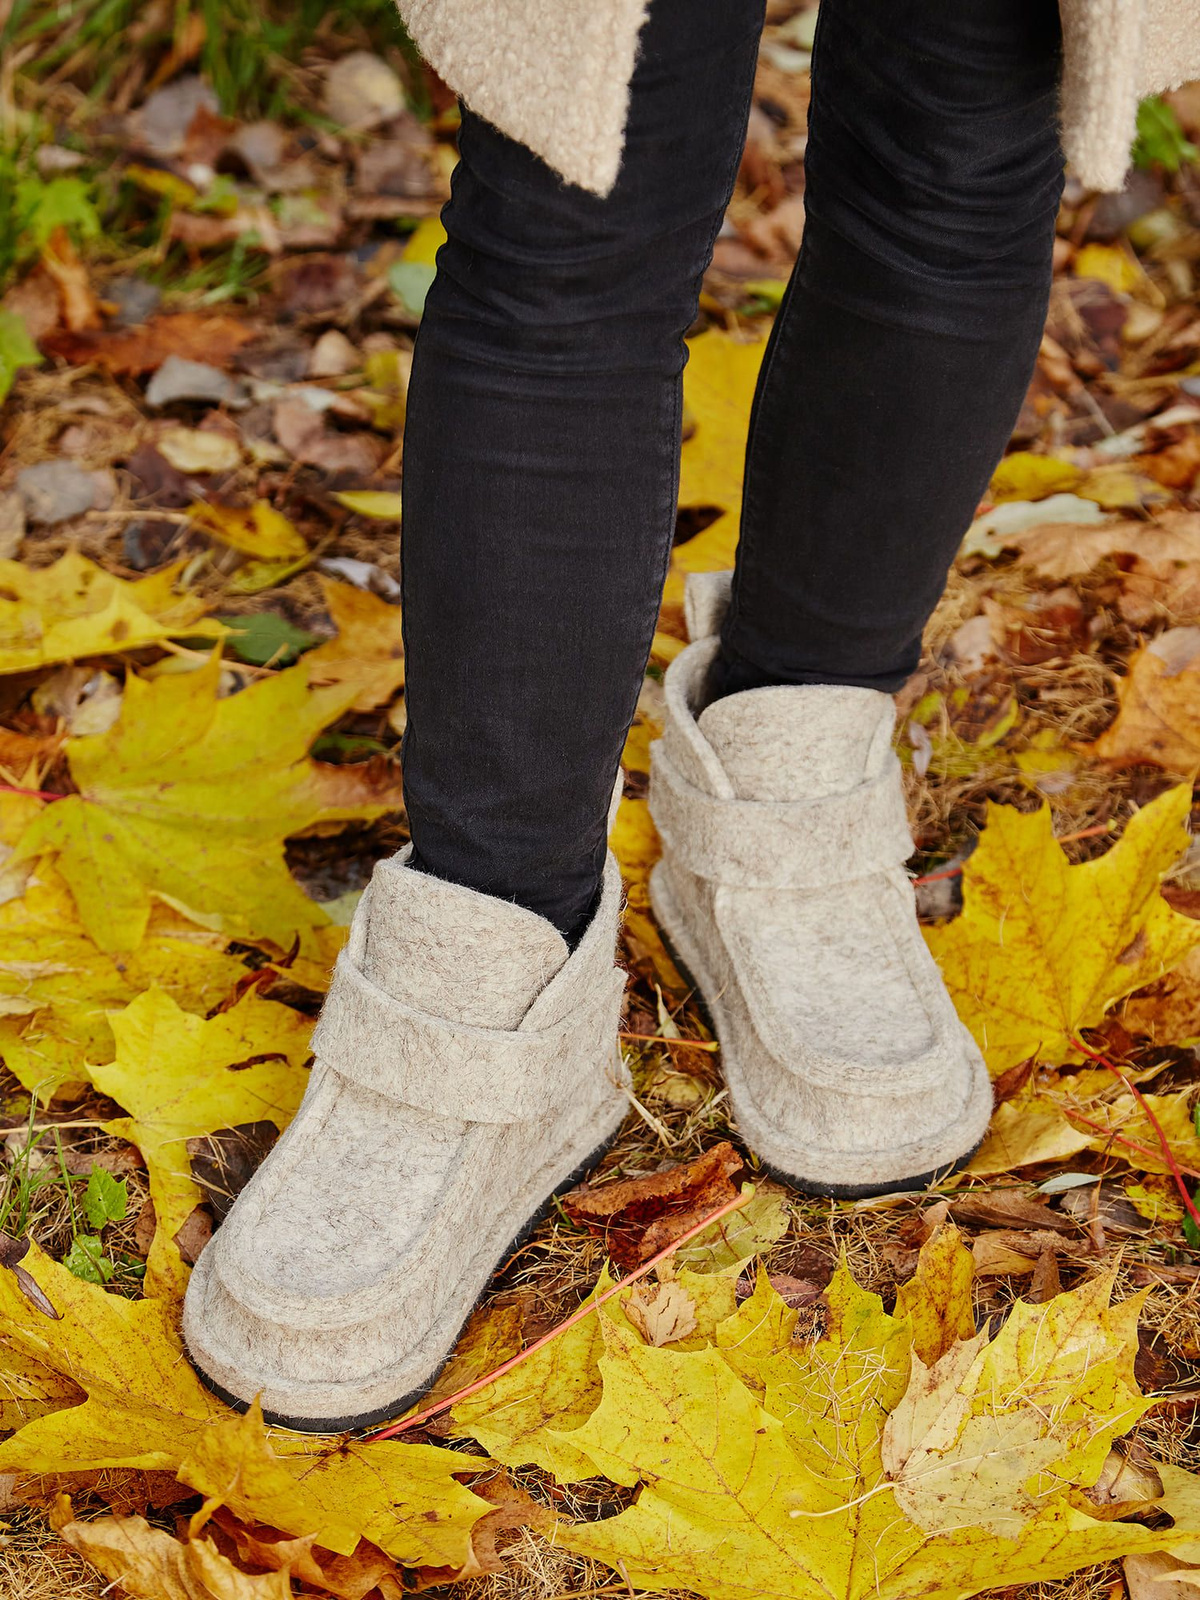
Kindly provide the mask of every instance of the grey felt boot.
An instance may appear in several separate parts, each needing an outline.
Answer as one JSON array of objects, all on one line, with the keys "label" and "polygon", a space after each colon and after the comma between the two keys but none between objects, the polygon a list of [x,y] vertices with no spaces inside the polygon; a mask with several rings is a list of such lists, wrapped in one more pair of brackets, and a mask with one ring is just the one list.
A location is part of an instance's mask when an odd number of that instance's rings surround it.
[{"label": "grey felt boot", "polygon": [[856,1197],[917,1186],[960,1163],[982,1140],[993,1104],[989,1078],[978,1048],[960,1022],[919,929],[904,863],[912,851],[898,761],[891,746],[895,712],[890,696],[853,686],[773,687],[744,692],[702,706],[729,592],[728,574],[705,574],[689,582],[687,601],[692,644],[673,661],[665,677],[665,736],[653,746],[649,804],[664,847],[651,879],[652,906],[667,938],[703,993],[721,1043],[723,1069],[739,1128],[750,1146],[777,1174],[813,1192]]},{"label": "grey felt boot", "polygon": [[182,1328],[193,1363],[212,1388],[237,1405],[259,1396],[268,1419],[305,1431],[337,1431],[394,1416],[431,1384],[494,1269],[556,1190],[573,1181],[613,1137],[629,1104],[616,1032],[625,976],[613,963],[621,896],[620,874],[610,854],[598,911],[573,953],[551,923],[527,909],[413,871],[401,857],[379,864],[358,909],[313,1039],[315,1065],[299,1112],[196,1264],[186,1296]]}]

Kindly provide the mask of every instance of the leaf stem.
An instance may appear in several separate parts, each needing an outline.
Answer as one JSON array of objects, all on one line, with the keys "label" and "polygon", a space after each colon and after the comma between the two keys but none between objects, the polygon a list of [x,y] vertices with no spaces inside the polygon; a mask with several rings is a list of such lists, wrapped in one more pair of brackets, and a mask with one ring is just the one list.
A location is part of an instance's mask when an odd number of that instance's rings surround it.
[{"label": "leaf stem", "polygon": [[475,1381],[442,1400],[368,1436],[373,1441],[387,1439],[418,1426],[476,1393],[513,1369],[560,1336],[594,1310],[639,1279],[693,1238],[748,1202],[755,1191],[751,1187],[702,1219],[632,1272],[598,1296],[578,1308],[575,1312],[524,1349]]},{"label": "leaf stem", "polygon": [[54,801],[66,798],[63,794],[5,784],[0,784],[0,792],[37,798],[47,801]]}]

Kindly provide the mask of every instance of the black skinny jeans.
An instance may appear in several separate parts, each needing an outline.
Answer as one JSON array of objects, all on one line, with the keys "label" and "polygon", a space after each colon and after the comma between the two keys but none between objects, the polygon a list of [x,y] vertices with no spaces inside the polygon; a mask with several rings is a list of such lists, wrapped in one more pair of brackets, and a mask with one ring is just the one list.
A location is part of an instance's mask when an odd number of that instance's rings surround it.
[{"label": "black skinny jeans", "polygon": [[[764,0],[652,0],[632,87],[625,157],[615,190],[604,200],[561,181],[537,156],[465,113],[446,231],[416,346],[406,423],[403,573],[408,719],[403,768],[416,863],[429,872],[539,911],[574,939],[591,914],[605,851],[607,807],[644,672],[674,533],[685,337],[740,161]],[[922,629],[942,590],[949,563],[1014,423],[1041,339],[1062,166],[1055,112],[1060,43],[1055,0],[822,0],[814,54],[804,243],[764,360],[750,430],[741,536],[718,693],[771,684],[844,683],[895,691],[917,665]]]}]

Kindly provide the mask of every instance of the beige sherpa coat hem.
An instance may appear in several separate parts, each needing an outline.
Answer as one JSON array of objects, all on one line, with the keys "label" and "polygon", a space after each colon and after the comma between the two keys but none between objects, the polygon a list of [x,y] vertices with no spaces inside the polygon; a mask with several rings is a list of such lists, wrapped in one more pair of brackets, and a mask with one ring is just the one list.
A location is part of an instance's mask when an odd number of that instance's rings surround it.
[{"label": "beige sherpa coat hem", "polygon": [[[630,80],[649,0],[397,0],[413,40],[434,68],[477,114],[534,151],[571,182],[604,196],[614,185],[621,161]],[[1061,0],[1065,47],[1062,103],[1064,147],[1069,161],[1084,184],[1104,190],[1122,186],[1140,97],[1200,76],[1200,0]]]}]

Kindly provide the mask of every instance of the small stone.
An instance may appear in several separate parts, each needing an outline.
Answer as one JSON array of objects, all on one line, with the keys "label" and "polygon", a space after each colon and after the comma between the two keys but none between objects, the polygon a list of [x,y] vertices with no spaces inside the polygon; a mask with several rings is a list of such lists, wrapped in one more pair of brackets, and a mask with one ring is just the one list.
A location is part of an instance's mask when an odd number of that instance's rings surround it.
[{"label": "small stone", "polygon": [[24,469],[17,475],[16,483],[29,521],[38,525],[53,526],[92,510],[100,496],[101,488],[96,475],[63,458],[56,458]]},{"label": "small stone", "polygon": [[245,403],[245,391],[243,386],[215,367],[170,354],[155,373],[147,387],[145,395],[147,404],[157,408],[180,401],[198,401],[236,405]]},{"label": "small stone", "polygon": [[166,157],[178,155],[183,151],[187,133],[196,115],[202,108],[213,115],[219,113],[219,103],[213,88],[198,75],[189,75],[176,79],[170,84],[150,95],[136,115],[136,124],[142,145],[157,155]]},{"label": "small stone", "polygon": [[146,322],[158,308],[162,298],[161,292],[156,286],[141,279],[129,276],[112,280],[105,288],[105,299],[116,305],[117,309],[112,319],[115,325],[125,327],[137,326]]}]

